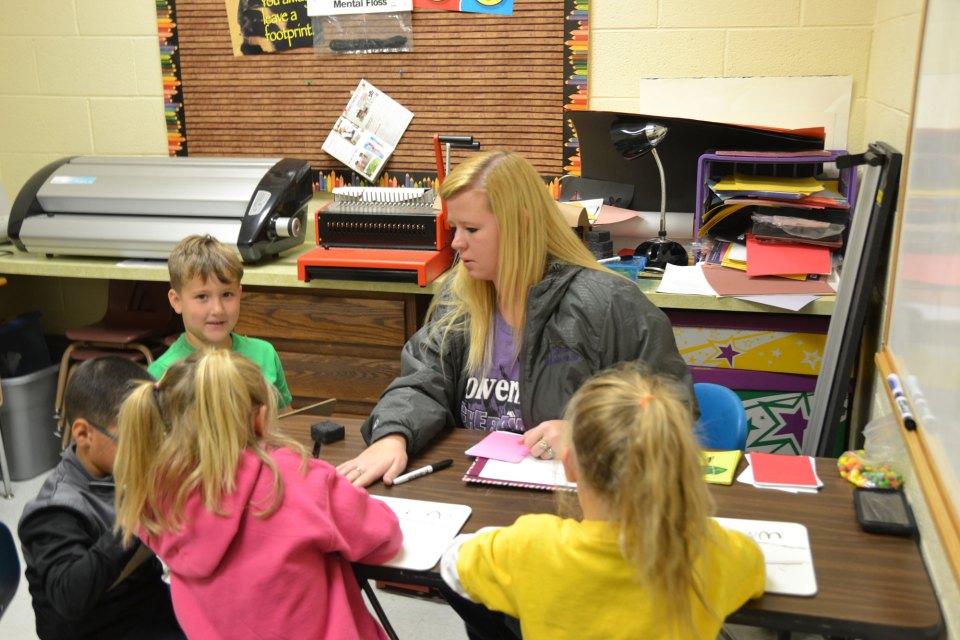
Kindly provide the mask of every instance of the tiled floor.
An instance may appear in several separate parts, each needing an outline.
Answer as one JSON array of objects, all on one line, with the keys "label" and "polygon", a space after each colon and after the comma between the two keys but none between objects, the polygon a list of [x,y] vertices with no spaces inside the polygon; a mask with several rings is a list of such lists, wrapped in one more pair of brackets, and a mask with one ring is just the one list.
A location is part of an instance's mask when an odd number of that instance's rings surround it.
[{"label": "tiled floor", "polygon": [[[406,640],[429,638],[433,640],[465,640],[466,636],[461,621],[451,609],[441,602],[430,599],[399,595],[390,592],[378,591],[378,598],[399,638]],[[36,640],[34,616],[26,583],[22,579],[20,588],[9,608],[0,621],[0,638],[12,640]],[[16,536],[16,526],[25,503],[36,495],[46,474],[32,479],[13,483],[14,497],[10,499],[0,498],[0,521],[8,525]],[[728,629],[737,640],[771,640],[776,637],[773,632],[728,624]],[[818,640],[821,636],[797,635],[792,640]]]}]

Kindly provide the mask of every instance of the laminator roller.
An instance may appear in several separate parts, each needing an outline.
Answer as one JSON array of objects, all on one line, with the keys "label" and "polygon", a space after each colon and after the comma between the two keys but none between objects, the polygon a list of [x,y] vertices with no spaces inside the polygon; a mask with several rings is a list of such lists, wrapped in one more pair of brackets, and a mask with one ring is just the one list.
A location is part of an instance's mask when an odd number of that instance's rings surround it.
[{"label": "laminator roller", "polygon": [[22,188],[13,205],[8,226],[9,236],[21,251],[50,254],[165,259],[180,239],[193,234],[210,234],[228,246],[234,247],[244,262],[253,263],[301,244],[305,238],[307,205],[312,196],[309,162],[283,158],[99,157],[83,156],[56,161],[37,172]]}]

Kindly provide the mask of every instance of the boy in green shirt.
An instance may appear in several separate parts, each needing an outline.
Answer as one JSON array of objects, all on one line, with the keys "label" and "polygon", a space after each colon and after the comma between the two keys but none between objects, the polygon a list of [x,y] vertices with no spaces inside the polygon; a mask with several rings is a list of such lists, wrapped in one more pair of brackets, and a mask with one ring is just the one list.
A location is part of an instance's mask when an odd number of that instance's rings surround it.
[{"label": "boy in green shirt", "polygon": [[168,260],[171,289],[168,295],[171,306],[182,316],[185,331],[162,356],[149,365],[148,370],[156,379],[160,379],[167,368],[173,363],[204,347],[212,347],[229,349],[258,364],[267,380],[277,389],[280,409],[290,405],[292,401],[278,354],[268,341],[238,335],[232,332],[239,319],[243,267],[238,255],[209,235],[193,235],[185,238],[174,248]]}]

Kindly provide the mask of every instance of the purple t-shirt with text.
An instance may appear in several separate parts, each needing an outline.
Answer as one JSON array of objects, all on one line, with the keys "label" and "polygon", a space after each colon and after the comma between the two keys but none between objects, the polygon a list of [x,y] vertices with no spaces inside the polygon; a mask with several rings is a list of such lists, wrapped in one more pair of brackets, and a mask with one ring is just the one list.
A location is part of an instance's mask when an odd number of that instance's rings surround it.
[{"label": "purple t-shirt with text", "polygon": [[489,368],[481,379],[474,376],[468,377],[464,399],[461,403],[461,422],[465,428],[492,431],[497,430],[521,433],[525,430],[520,411],[519,386],[520,365],[518,359],[515,355],[513,330],[500,314],[496,312],[493,342],[493,355]]}]

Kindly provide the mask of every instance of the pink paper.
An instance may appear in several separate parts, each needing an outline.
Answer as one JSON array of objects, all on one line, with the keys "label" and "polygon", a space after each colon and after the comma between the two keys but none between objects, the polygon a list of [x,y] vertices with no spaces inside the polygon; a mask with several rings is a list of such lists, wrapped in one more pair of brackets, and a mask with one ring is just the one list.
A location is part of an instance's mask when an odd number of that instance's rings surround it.
[{"label": "pink paper", "polygon": [[466,451],[466,455],[487,458],[515,463],[520,461],[529,454],[529,450],[521,441],[522,435],[505,431],[494,431],[478,443]]}]

